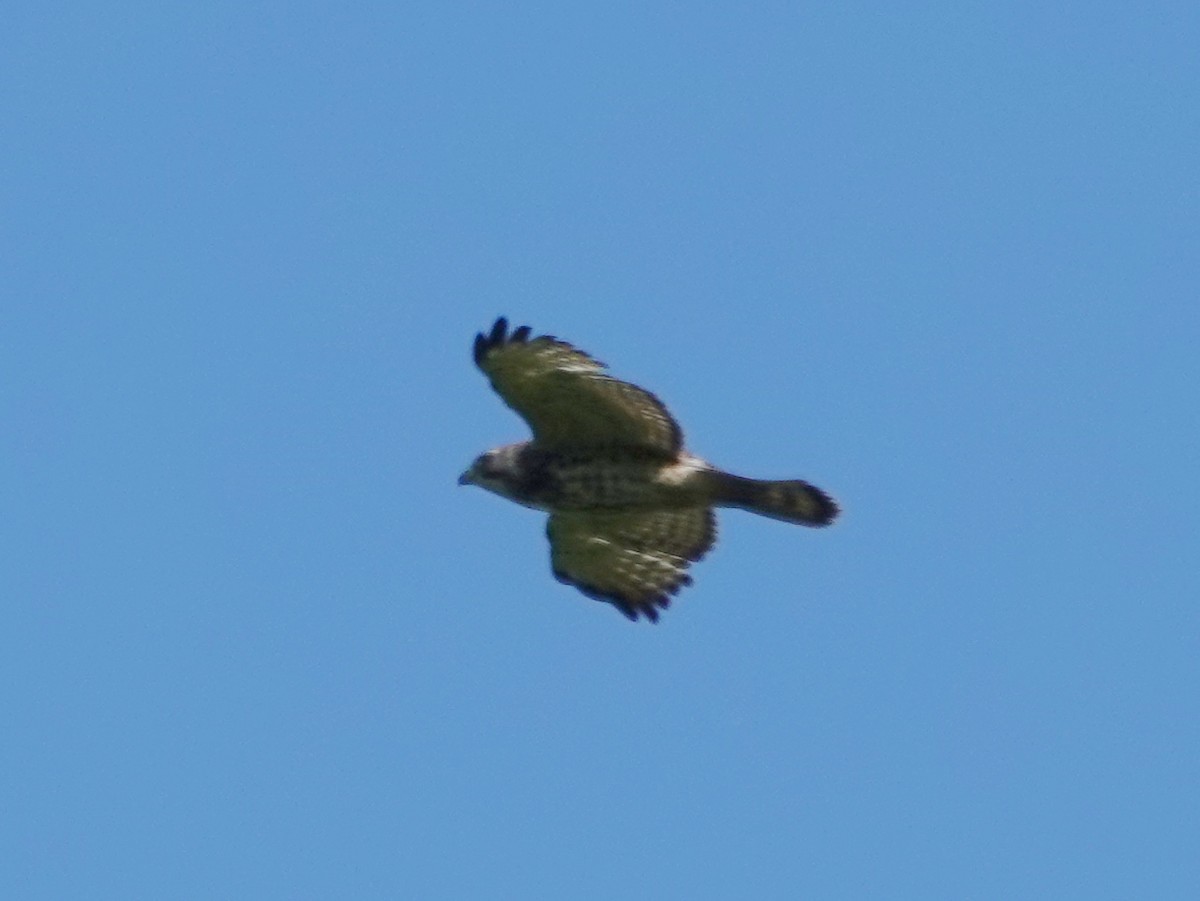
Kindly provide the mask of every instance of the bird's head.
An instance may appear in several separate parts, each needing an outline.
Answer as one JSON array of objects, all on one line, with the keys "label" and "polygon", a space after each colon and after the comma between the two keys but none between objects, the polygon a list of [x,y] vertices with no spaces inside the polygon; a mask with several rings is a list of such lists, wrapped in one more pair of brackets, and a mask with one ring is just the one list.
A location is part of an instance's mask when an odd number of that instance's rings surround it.
[{"label": "bird's head", "polygon": [[519,471],[517,456],[519,445],[509,446],[486,451],[475,459],[467,470],[461,474],[457,481],[459,485],[474,485],[505,497],[512,497],[514,485],[518,481]]},{"label": "bird's head", "polygon": [[473,484],[485,488],[487,480],[496,478],[500,475],[497,469],[494,451],[488,451],[477,457],[468,468],[458,478],[459,486]]}]

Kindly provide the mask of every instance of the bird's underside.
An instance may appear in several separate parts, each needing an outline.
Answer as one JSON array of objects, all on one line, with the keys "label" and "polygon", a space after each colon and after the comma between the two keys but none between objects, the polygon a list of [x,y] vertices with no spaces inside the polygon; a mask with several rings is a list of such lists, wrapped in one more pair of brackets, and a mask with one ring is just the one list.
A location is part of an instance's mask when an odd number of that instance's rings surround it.
[{"label": "bird's underside", "polygon": [[460,479],[460,484],[474,484],[521,504],[549,512],[547,528],[554,576],[591,597],[609,602],[629,618],[655,620],[677,592],[692,581],[687,569],[711,549],[717,535],[713,507],[737,507],[784,521],[813,526],[828,525],[838,513],[837,505],[823,492],[803,480],[761,481],[730,475],[683,450],[681,428],[656,397],[638,386],[612,378],[598,361],[552,336],[531,337],[528,326],[508,332],[507,321],[500,317],[489,333],[476,336],[473,357],[503,400],[529,423],[533,440],[497,448],[480,455]]}]

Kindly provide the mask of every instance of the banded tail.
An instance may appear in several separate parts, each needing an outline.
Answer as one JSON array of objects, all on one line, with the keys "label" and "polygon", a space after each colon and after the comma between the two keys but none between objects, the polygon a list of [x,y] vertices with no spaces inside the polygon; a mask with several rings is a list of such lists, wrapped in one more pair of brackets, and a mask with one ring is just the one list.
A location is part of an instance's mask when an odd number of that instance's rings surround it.
[{"label": "banded tail", "polygon": [[821,490],[803,480],[756,480],[719,472],[715,501],[717,505],[737,507],[759,515],[787,522],[811,526],[824,526],[830,524],[839,512],[837,504]]}]

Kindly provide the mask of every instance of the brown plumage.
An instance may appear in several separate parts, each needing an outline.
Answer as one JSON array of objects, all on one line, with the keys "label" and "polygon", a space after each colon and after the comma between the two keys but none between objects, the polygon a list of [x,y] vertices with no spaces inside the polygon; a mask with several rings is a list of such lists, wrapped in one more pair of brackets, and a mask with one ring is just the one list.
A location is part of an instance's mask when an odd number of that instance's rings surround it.
[{"label": "brown plumage", "polygon": [[474,359],[501,398],[531,426],[533,440],[484,452],[460,478],[459,484],[475,484],[515,502],[550,513],[547,529],[554,577],[594,598],[607,601],[632,620],[641,615],[654,622],[680,589],[692,582],[686,570],[712,547],[717,535],[713,507],[736,507],[783,521],[812,526],[827,526],[839,512],[831,497],[805,481],[758,481],[726,473],[684,450],[681,429],[658,398],[638,386],[611,377],[602,363],[553,336],[532,337],[528,325],[509,331],[504,317],[474,340]]}]

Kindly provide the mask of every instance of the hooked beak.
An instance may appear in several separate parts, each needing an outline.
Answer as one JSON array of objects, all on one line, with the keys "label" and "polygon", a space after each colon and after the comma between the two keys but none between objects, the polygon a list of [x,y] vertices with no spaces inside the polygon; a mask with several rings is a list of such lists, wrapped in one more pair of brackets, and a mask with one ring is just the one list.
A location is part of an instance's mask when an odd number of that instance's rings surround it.
[{"label": "hooked beak", "polygon": [[460,486],[471,484],[473,483],[472,471],[469,469],[464,472],[458,477],[457,484]]}]

